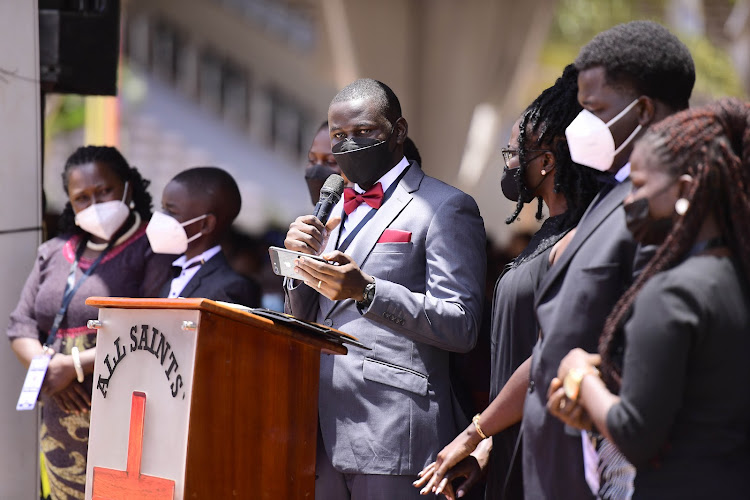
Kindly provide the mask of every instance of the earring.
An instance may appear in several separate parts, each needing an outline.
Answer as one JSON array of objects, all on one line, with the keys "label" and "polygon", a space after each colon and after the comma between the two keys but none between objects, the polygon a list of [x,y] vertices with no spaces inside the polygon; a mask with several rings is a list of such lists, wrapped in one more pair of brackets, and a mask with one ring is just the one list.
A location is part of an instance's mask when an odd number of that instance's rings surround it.
[{"label": "earring", "polygon": [[543,168],[540,172],[542,176],[545,176],[547,173],[548,172],[544,169]]},{"label": "earring", "polygon": [[679,198],[675,203],[675,212],[680,216],[684,215],[687,211],[689,207],[689,202],[688,200],[684,198]]},{"label": "earring", "polygon": [[129,207],[131,210],[135,208],[135,204],[133,200],[131,200],[129,204]]}]

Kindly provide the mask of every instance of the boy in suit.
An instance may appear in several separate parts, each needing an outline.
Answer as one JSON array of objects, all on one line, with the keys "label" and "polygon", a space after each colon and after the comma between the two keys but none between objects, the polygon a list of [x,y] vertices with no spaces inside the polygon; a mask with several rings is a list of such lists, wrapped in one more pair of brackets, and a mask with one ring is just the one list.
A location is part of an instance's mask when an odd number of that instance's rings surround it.
[{"label": "boy in suit", "polygon": [[260,305],[260,290],[255,283],[233,271],[222,251],[220,243],[241,209],[241,197],[238,186],[230,174],[216,167],[196,167],[184,171],[175,176],[165,187],[162,197],[162,212],[155,212],[146,231],[154,253],[181,254],[173,263],[174,277],[162,287],[160,296],[169,298],[182,297],[199,297],[256,307]]},{"label": "boy in suit", "polygon": [[332,217],[342,216],[343,222],[330,221],[327,229],[313,215],[299,217],[290,227],[284,246],[309,254],[320,254],[334,265],[305,258],[297,259],[297,268],[305,281],[286,280],[286,311],[303,319],[316,321],[357,336],[372,351],[352,347],[346,356],[321,355],[316,498],[357,500],[422,498],[411,485],[420,469],[435,457],[434,443],[446,443],[464,420],[452,392],[449,377],[449,351],[466,352],[474,346],[481,318],[482,296],[486,261],[484,228],[476,203],[469,195],[424,174],[419,164],[404,157],[404,142],[409,131],[396,96],[385,84],[369,79],[355,81],[336,95],[329,108],[329,124],[332,150],[342,171],[354,185],[332,211]]}]

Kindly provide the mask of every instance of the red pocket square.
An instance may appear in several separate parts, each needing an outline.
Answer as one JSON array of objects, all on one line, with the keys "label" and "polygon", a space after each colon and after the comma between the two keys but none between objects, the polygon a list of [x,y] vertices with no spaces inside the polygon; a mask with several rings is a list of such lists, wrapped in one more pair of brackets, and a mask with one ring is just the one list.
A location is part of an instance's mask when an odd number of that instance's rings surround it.
[{"label": "red pocket square", "polygon": [[379,239],[377,243],[406,243],[411,241],[411,232],[393,229],[386,229],[382,234]]}]

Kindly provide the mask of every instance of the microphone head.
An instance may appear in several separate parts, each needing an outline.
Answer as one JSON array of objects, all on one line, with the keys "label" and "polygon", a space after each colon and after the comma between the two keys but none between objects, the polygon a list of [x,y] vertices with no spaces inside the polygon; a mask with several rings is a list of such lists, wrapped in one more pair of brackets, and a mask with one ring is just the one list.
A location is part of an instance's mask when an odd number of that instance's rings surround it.
[{"label": "microphone head", "polygon": [[342,194],[346,184],[342,176],[335,174],[331,174],[326,180],[321,189],[320,194],[320,199],[332,197],[332,194],[337,202],[340,198]]}]

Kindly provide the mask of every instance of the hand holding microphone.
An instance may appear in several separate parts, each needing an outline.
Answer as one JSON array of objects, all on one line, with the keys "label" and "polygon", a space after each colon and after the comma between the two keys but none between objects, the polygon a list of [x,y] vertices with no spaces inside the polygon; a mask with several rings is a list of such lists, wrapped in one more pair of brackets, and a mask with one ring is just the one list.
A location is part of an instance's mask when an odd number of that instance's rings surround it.
[{"label": "hand holding microphone", "polygon": [[299,217],[291,224],[284,243],[286,249],[312,255],[318,255],[325,246],[327,235],[341,220],[337,217],[333,219],[327,224],[333,209],[340,199],[346,183],[340,175],[333,174],[328,177],[320,191],[320,198],[314,210],[313,215],[307,215]]}]

